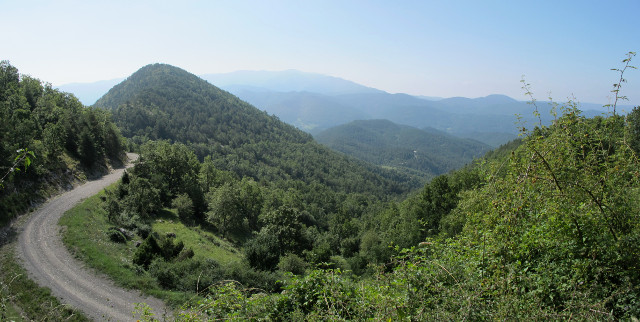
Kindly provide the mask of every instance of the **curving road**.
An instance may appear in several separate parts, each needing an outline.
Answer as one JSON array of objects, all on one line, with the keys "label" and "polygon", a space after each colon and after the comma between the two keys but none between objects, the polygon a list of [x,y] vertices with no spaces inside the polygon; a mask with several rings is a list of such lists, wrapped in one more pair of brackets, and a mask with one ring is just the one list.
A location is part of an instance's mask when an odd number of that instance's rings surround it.
[{"label": "curving road", "polygon": [[118,169],[99,179],[88,182],[48,201],[35,211],[24,226],[19,238],[18,253],[30,277],[42,286],[50,288],[54,294],[64,302],[82,311],[90,318],[101,321],[128,321],[133,320],[134,303],[144,302],[151,306],[156,316],[160,316],[167,311],[162,301],[149,297],[145,297],[138,292],[123,289],[117,286],[105,276],[85,267],[83,263],[73,257],[62,243],[58,222],[61,216],[80,201],[97,193],[122,177],[124,169]]}]

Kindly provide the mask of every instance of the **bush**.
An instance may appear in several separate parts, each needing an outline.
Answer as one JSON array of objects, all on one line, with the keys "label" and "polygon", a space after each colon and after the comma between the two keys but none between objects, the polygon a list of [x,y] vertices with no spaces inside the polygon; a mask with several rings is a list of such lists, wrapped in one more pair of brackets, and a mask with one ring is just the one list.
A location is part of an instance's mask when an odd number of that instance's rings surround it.
[{"label": "bush", "polygon": [[304,275],[305,271],[310,265],[306,262],[300,256],[291,253],[281,257],[279,262],[277,266],[280,271],[285,272],[293,273],[295,275]]},{"label": "bush", "polygon": [[179,194],[172,202],[172,207],[177,210],[178,215],[182,222],[187,223],[191,223],[194,218],[194,205],[192,199],[186,194]]},{"label": "bush", "polygon": [[147,224],[140,224],[136,226],[136,234],[142,238],[145,239],[151,234],[152,230],[151,226]]},{"label": "bush", "polygon": [[126,243],[127,239],[128,239],[126,235],[119,229],[115,227],[110,227],[108,231],[107,232],[107,236],[108,234],[110,240],[117,243]]},{"label": "bush", "polygon": [[134,254],[133,261],[134,264],[142,266],[147,270],[150,264],[151,264],[152,260],[160,256],[162,253],[161,249],[156,239],[153,234],[150,234],[136,250]]},{"label": "bush", "polygon": [[188,249],[183,249],[179,254],[177,257],[177,260],[180,261],[184,261],[184,260],[193,258],[194,254],[194,251],[190,248]]},{"label": "bush", "polygon": [[274,270],[278,264],[279,258],[279,252],[280,248],[277,242],[277,238],[275,236],[266,234],[258,234],[258,235],[246,243],[244,249],[245,255],[251,267],[262,270]]}]

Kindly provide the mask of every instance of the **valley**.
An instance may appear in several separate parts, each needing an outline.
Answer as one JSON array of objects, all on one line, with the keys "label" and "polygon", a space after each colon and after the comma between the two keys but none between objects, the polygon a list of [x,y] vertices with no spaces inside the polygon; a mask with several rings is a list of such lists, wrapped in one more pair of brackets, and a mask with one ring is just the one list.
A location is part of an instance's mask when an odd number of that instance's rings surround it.
[{"label": "valley", "polygon": [[[168,312],[158,300],[118,295],[122,286],[164,300],[175,320],[240,319],[322,320],[332,318],[362,320],[522,318],[587,319],[630,318],[638,315],[638,227],[639,111],[636,107],[627,115],[598,110],[582,111],[577,103],[552,104],[534,101],[533,107],[498,94],[476,99],[456,98],[433,100],[375,90],[347,81],[295,72],[253,75],[257,82],[249,85],[228,84],[252,98],[245,100],[185,70],[166,64],[148,64],[114,86],[90,107],[85,107],[72,95],[62,93],[34,78],[19,75],[16,68],[3,61],[0,94],[4,119],[2,148],[9,166],[18,147],[34,152],[20,171],[6,177],[0,196],[4,222],[9,222],[30,204],[46,198],[54,187],[101,177],[57,197],[32,214],[18,240],[18,256],[37,282],[96,320],[112,314],[115,319],[128,319],[133,303],[146,302],[135,318],[146,319]],[[63,261],[49,256],[60,252],[61,242],[32,236],[39,228],[56,237],[58,217],[80,199],[97,193],[62,216],[63,240],[73,255],[112,281],[103,281],[85,273],[61,277],[56,274],[82,266],[63,251]],[[2,301],[25,312],[16,295],[2,288]],[[58,286],[63,279],[101,293],[97,295]],[[269,77],[295,77],[299,86],[285,93],[286,83]],[[125,151],[136,151],[140,158],[124,171]],[[72,263],[57,270],[45,261]],[[511,113],[523,115],[515,125]],[[286,112],[261,111],[264,106]],[[59,201],[65,207],[48,210]],[[12,277],[3,275],[3,286]],[[225,75],[229,79],[247,75]]]}]

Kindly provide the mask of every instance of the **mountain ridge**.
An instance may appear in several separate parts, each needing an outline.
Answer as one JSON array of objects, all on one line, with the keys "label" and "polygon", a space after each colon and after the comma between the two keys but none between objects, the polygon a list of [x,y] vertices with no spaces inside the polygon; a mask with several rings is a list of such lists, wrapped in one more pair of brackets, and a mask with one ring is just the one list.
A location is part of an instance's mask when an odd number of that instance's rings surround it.
[{"label": "mountain ridge", "polygon": [[235,86],[239,85],[256,87],[278,92],[312,92],[329,95],[335,95],[351,93],[378,93],[384,91],[356,83],[342,78],[322,74],[305,72],[291,69],[282,71],[239,71],[227,73],[207,74],[200,75],[202,78],[217,86],[224,88],[228,86]]},{"label": "mountain ridge", "polygon": [[[494,94],[477,98],[469,98],[457,97],[432,100],[401,93],[392,94],[357,84],[353,82],[325,75],[289,70],[279,72],[249,71],[221,74],[210,74],[209,82],[215,84],[214,75],[223,75],[226,80],[219,87],[264,111],[277,116],[287,123],[312,134],[316,134],[328,128],[356,120],[377,119],[387,119],[395,123],[407,125],[419,128],[431,127],[459,137],[476,138],[495,147],[505,143],[517,135],[521,126],[530,128],[539,122],[533,114],[534,108],[525,102],[500,94]],[[350,90],[332,91],[311,86],[316,78],[339,82],[327,88],[339,88],[339,84],[348,84]],[[597,104],[582,103],[578,106],[589,116],[601,115],[609,110]],[[552,105],[548,102],[538,101],[542,122],[548,125],[554,119],[550,113]],[[242,76],[252,74],[253,80],[247,80],[242,86]],[[288,83],[283,80],[291,79],[288,75],[295,75],[299,81]],[[619,110],[631,109],[622,105]],[[518,124],[517,114],[522,117]],[[310,78],[305,81],[300,81],[304,77]],[[269,87],[268,82],[274,83]]]},{"label": "mountain ridge", "polygon": [[317,141],[328,146],[333,149],[375,164],[402,169],[409,169],[422,172],[427,177],[433,177],[461,167],[490,150],[489,146],[483,143],[469,139],[458,138],[439,131],[426,131],[405,125],[396,124],[388,120],[359,120],[331,128],[315,135]]},{"label": "mountain ridge", "polygon": [[320,182],[340,189],[354,189],[345,179],[361,182],[356,190],[372,188],[366,181],[376,182],[375,194],[382,196],[392,191],[402,194],[419,185],[417,181],[395,172],[382,169],[370,164],[341,155],[315,142],[310,135],[262,111],[233,95],[182,69],[167,64],[152,64],[143,67],[116,86],[95,103],[94,107],[112,110],[115,121],[120,127],[124,136],[139,144],[149,140],[166,140],[183,143],[192,148],[200,159],[209,156],[215,157],[215,164],[218,168],[236,173],[240,177],[247,176],[259,181],[272,181],[296,179],[306,182]]}]

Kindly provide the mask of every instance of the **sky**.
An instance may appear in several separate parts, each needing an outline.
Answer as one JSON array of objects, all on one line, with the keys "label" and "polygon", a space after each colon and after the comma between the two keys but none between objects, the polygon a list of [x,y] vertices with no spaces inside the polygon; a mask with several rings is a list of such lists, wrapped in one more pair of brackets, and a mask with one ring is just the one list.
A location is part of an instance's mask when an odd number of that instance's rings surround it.
[{"label": "sky", "polygon": [[[393,93],[446,97],[460,96],[473,98],[494,94],[503,94],[526,101],[521,81],[523,76],[537,99],[563,101],[573,97],[578,101],[606,104],[613,98],[612,86],[621,76],[610,68],[623,68],[621,61],[629,51],[640,52],[640,25],[637,21],[640,4],[639,0],[575,1],[489,1],[410,1],[347,0],[299,1],[264,0],[260,1],[146,1],[142,0],[78,1],[0,1],[0,60],[7,60],[21,72],[56,85],[89,82],[126,77],[145,65],[152,63],[168,63],[198,75],[246,70],[297,70],[334,76]],[[625,104],[640,105],[640,70],[627,70],[621,93],[630,99]],[[640,67],[640,55],[631,63]]]}]

